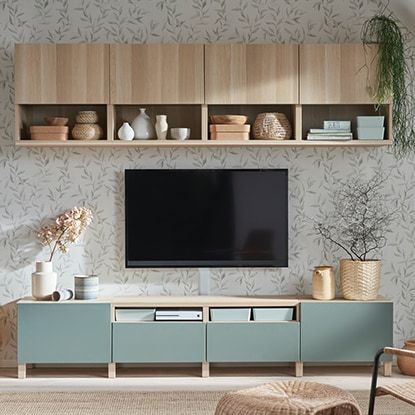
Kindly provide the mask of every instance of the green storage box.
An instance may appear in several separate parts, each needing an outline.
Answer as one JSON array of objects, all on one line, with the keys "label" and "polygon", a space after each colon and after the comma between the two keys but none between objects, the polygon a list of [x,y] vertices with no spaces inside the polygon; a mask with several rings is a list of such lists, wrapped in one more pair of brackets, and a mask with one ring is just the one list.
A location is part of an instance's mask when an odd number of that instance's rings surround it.
[{"label": "green storage box", "polygon": [[115,313],[115,320],[121,322],[129,322],[150,321],[155,321],[155,309],[148,309],[126,308],[116,308]]},{"label": "green storage box", "polygon": [[216,322],[224,322],[245,321],[249,321],[251,316],[251,308],[210,308],[210,315],[211,321]]},{"label": "green storage box", "polygon": [[253,308],[253,317],[254,321],[292,321],[294,316],[294,308],[289,307],[287,308]]}]

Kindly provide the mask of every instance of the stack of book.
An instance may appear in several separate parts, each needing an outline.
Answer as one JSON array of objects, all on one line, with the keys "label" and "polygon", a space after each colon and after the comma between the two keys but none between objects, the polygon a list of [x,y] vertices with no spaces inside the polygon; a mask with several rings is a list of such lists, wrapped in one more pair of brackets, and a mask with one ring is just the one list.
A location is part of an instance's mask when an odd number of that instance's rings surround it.
[{"label": "stack of book", "polygon": [[210,140],[249,140],[250,132],[250,124],[210,124]]},{"label": "stack of book", "polygon": [[345,141],[352,140],[353,137],[351,131],[351,121],[324,121],[324,129],[310,129],[306,140],[325,141]]}]

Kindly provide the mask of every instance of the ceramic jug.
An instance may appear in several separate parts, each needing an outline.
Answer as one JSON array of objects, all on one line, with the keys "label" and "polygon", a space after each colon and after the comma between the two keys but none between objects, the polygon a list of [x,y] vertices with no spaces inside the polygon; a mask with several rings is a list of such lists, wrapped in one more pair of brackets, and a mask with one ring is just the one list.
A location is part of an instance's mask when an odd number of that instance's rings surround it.
[{"label": "ceramic jug", "polygon": [[146,108],[140,108],[140,112],[138,116],[134,119],[132,123],[132,127],[134,131],[134,139],[156,139],[156,133],[152,122],[150,118],[146,113]]},{"label": "ceramic jug", "polygon": [[335,298],[335,276],[334,272],[333,267],[329,266],[316,266],[313,273],[312,286],[312,295],[314,299],[321,300],[331,300]]}]

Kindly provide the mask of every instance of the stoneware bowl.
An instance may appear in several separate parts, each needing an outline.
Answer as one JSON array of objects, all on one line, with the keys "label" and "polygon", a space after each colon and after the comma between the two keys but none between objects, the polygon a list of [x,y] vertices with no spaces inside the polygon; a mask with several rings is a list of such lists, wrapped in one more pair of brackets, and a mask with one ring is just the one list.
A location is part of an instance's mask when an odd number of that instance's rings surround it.
[{"label": "stoneware bowl", "polygon": [[44,119],[46,124],[50,126],[66,126],[68,122],[68,118],[64,117],[45,117]]},{"label": "stoneware bowl", "polygon": [[175,140],[184,140],[189,139],[190,135],[190,128],[171,128],[170,130],[171,138]]},{"label": "stoneware bowl", "polygon": [[210,120],[212,124],[244,124],[248,121],[248,117],[244,115],[210,115]]}]

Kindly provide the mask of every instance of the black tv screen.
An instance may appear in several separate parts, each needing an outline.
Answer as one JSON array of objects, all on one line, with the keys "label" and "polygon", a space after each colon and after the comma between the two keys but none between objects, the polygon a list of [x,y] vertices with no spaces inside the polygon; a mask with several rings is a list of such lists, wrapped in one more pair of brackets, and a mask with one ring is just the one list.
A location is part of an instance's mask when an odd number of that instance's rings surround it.
[{"label": "black tv screen", "polygon": [[288,171],[284,169],[248,170],[244,169],[220,170],[173,170],[125,170],[125,212],[126,268],[158,267],[288,267]]}]

